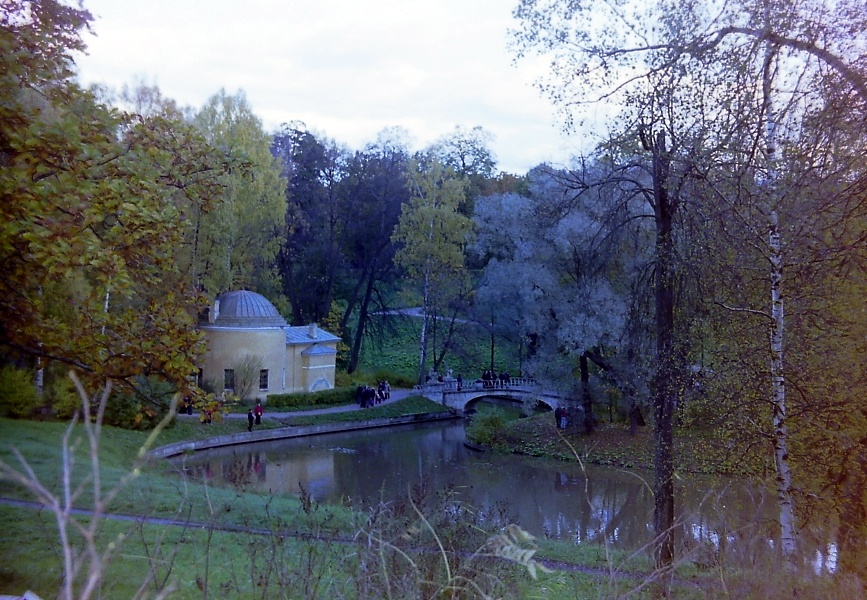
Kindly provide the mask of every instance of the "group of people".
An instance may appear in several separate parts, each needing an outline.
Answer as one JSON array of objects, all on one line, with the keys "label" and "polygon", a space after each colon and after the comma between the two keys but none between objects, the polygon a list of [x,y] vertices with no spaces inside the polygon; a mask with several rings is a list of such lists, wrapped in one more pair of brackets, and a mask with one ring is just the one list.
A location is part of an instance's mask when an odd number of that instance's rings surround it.
[{"label": "group of people", "polygon": [[495,370],[486,370],[482,375],[483,388],[503,388],[507,387],[511,378],[509,372],[502,372],[498,375]]},{"label": "group of people", "polygon": [[377,383],[376,387],[371,386],[359,385],[356,392],[356,400],[361,408],[367,408],[381,403],[390,398],[391,389],[390,384],[387,380],[382,380]]},{"label": "group of people", "polygon": [[247,414],[248,426],[248,432],[252,431],[254,425],[260,425],[262,416],[264,412],[264,409],[261,403],[261,400],[257,400],[254,408],[248,410]]}]

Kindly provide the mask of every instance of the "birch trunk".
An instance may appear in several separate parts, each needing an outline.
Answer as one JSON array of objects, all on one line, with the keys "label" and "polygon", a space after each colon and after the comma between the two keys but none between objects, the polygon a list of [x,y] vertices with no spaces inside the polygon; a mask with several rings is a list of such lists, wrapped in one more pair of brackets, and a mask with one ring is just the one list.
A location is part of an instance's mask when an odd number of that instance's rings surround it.
[{"label": "birch trunk", "polygon": [[783,275],[783,260],[777,211],[773,210],[770,214],[769,234],[771,299],[770,364],[774,460],[776,475],[776,490],[779,510],[781,551],[785,559],[791,559],[796,550],[796,528],[792,490],[792,478],[789,464],[785,374],[784,376],[784,304],[782,291]]},{"label": "birch trunk", "polygon": [[796,550],[796,527],[792,489],[792,477],[789,463],[785,376],[784,371],[784,339],[785,325],[783,283],[783,270],[784,260],[777,207],[776,180],[776,142],[777,118],[773,104],[773,84],[776,49],[768,43],[763,68],[763,97],[765,124],[769,202],[768,219],[768,243],[770,270],[771,322],[769,339],[772,419],[776,490],[779,512],[781,553],[790,562]]},{"label": "birch trunk", "polygon": [[423,309],[420,339],[419,382],[420,385],[425,383],[425,371],[427,351],[427,330],[430,298],[430,276],[426,273],[424,277],[423,292]]}]

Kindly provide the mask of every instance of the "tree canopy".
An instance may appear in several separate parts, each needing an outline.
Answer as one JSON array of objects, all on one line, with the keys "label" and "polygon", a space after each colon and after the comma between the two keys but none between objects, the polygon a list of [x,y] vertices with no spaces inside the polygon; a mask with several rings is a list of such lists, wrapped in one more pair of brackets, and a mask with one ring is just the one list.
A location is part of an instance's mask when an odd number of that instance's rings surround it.
[{"label": "tree canopy", "polygon": [[103,104],[72,80],[72,50],[82,50],[81,33],[91,20],[88,12],[49,1],[5,3],[0,34],[2,53],[0,146],[3,168],[0,185],[0,343],[15,356],[56,360],[101,378],[126,379],[139,374],[161,374],[180,385],[190,373],[201,347],[194,326],[200,296],[174,258],[183,244],[187,225],[197,212],[210,210],[223,187],[220,178],[233,164],[228,155],[209,145],[190,124],[163,115],[145,116],[121,112]]}]

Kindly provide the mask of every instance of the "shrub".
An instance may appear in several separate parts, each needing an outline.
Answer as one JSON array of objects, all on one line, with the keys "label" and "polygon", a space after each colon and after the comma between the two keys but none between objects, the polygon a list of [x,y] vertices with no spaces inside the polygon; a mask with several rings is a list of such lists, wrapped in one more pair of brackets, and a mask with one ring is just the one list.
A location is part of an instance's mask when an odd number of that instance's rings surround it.
[{"label": "shrub", "polygon": [[41,404],[33,381],[32,372],[9,365],[0,370],[0,411],[4,416],[16,418],[29,417]]},{"label": "shrub", "polygon": [[469,440],[477,444],[492,447],[496,447],[502,443],[506,424],[508,420],[505,413],[501,410],[497,408],[487,408],[476,413],[472,418],[466,429],[466,435]]},{"label": "shrub", "polygon": [[335,374],[335,387],[339,388],[342,387],[349,387],[352,383],[352,377],[350,374],[343,370],[338,369]]},{"label": "shrub", "polygon": [[415,378],[389,371],[379,370],[374,373],[371,377],[372,381],[371,386],[376,382],[385,380],[389,382],[392,389],[399,388],[410,389],[414,387],[417,382]]},{"label": "shrub", "polygon": [[81,400],[75,388],[73,383],[69,377],[53,377],[45,388],[46,402],[51,408],[57,418],[66,419],[71,418],[75,411],[81,408]]},{"label": "shrub", "polygon": [[107,403],[105,411],[104,424],[135,430],[149,430],[155,427],[168,411],[171,398],[176,391],[170,383],[155,377],[141,377],[136,379],[134,386],[113,392]]},{"label": "shrub", "polygon": [[355,402],[356,386],[349,386],[308,393],[272,394],[267,396],[267,404],[269,408],[292,408],[312,406],[329,406],[349,404]]},{"label": "shrub", "polygon": [[235,385],[234,394],[242,400],[247,400],[251,399],[253,391],[258,388],[260,371],[262,368],[263,360],[260,356],[248,355],[234,365],[235,381]]}]

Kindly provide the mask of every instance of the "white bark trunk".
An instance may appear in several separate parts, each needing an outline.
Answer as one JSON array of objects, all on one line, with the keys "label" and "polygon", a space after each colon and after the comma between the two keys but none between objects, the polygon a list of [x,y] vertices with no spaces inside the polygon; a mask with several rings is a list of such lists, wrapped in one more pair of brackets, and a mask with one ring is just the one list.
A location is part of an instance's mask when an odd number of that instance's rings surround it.
[{"label": "white bark trunk", "polygon": [[[783,252],[777,208],[777,171],[776,167],[777,151],[777,116],[774,109],[773,98],[774,94],[773,85],[776,51],[769,43],[766,50],[763,72],[763,100],[765,115],[765,137],[767,160],[768,216],[768,242],[770,267],[771,325],[769,340],[773,443],[776,479],[776,489],[779,513],[781,551],[784,558],[790,562],[796,551],[796,524],[792,491],[792,477],[789,463],[785,376],[784,371],[784,336],[785,322],[783,292]],[[770,12],[765,18],[770,23]]]},{"label": "white bark trunk", "polygon": [[423,309],[420,339],[419,383],[419,384],[425,384],[425,372],[427,348],[427,329],[429,309],[430,283],[427,272],[424,277],[423,290]]},{"label": "white bark trunk", "polygon": [[773,441],[776,477],[776,489],[780,514],[781,542],[781,550],[784,557],[791,558],[796,550],[796,525],[792,492],[792,480],[788,455],[788,434],[786,418],[786,391],[784,371],[784,304],[782,292],[783,274],[782,250],[777,212],[773,210],[770,215],[769,242],[771,271],[770,275],[771,291],[771,308],[772,322],[770,334],[770,372],[772,387],[772,409]]}]

